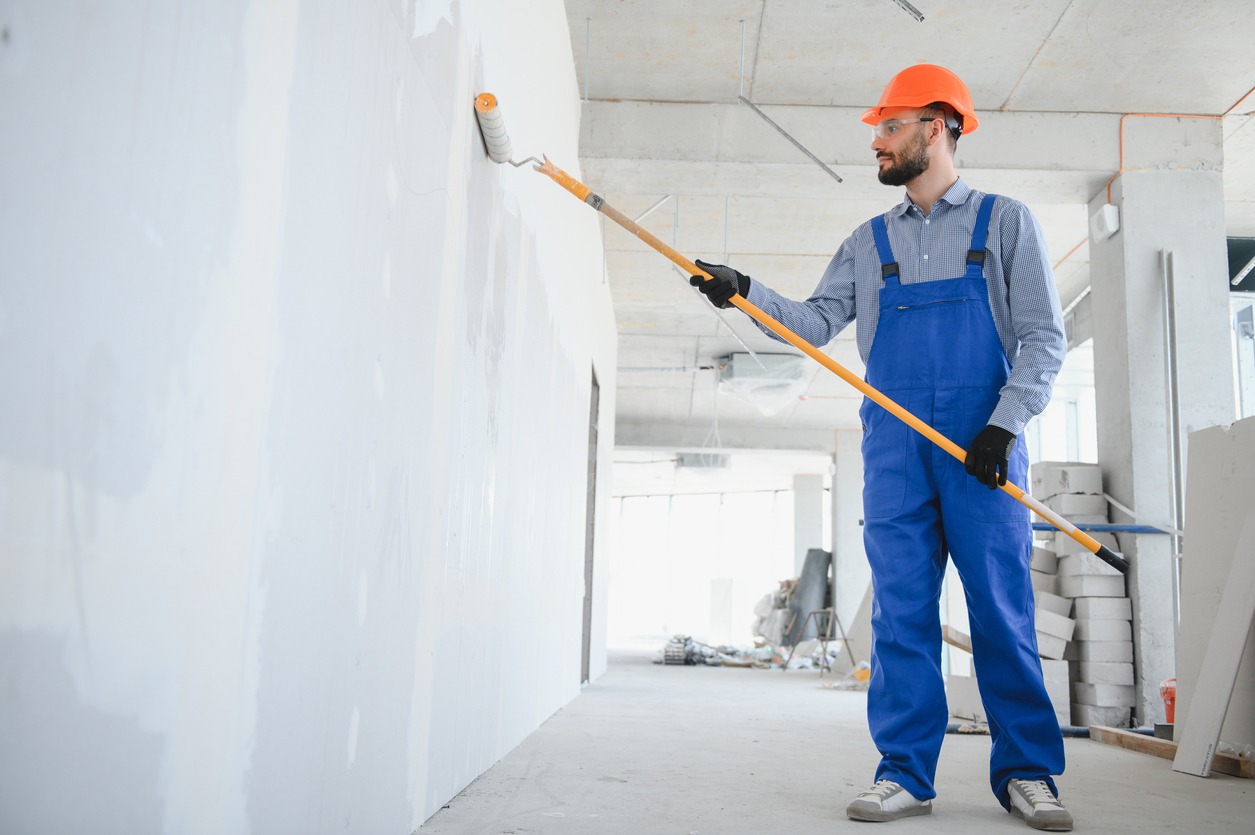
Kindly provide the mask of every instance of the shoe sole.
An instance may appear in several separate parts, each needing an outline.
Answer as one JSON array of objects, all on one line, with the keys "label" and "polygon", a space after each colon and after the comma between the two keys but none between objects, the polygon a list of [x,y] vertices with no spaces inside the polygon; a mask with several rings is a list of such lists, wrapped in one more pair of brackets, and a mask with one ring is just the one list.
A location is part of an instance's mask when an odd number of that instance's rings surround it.
[{"label": "shoe sole", "polygon": [[1069,832],[1073,830],[1073,821],[1065,821],[1035,820],[1026,817],[1018,807],[1012,805],[1009,810],[1012,815],[1024,820],[1027,825],[1032,828],[1043,831],[1048,831]]},{"label": "shoe sole", "polygon": [[892,812],[876,811],[876,810],[847,807],[847,817],[852,820],[867,822],[887,822],[907,817],[931,814],[932,808],[931,803]]}]

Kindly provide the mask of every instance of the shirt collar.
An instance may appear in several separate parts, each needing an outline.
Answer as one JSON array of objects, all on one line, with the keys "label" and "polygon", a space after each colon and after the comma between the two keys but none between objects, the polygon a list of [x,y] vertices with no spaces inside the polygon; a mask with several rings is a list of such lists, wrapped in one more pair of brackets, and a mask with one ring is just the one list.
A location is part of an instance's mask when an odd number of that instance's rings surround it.
[{"label": "shirt collar", "polygon": [[[954,184],[939,198],[938,202],[945,202],[952,206],[959,206],[965,204],[973,192],[972,188],[959,176]],[[889,215],[893,217],[899,217],[907,213],[914,204],[908,194],[904,194],[903,200],[890,210]]]}]

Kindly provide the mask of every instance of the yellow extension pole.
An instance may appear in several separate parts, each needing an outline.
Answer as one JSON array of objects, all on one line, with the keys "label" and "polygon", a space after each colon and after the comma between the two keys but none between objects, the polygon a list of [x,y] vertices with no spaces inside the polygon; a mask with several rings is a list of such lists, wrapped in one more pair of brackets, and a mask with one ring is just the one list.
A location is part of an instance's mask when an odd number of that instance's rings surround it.
[{"label": "yellow extension pole", "polygon": [[[731,298],[731,303],[786,341],[806,354],[961,462],[966,460],[966,451],[922,420],[790,330],[767,313],[738,294]],[[611,206],[589,188],[554,165],[547,159],[536,169],[634,235],[670,260],[689,275],[710,275],[684,256]],[[1129,569],[1128,561],[1067,521],[1013,483],[1008,482],[999,488],[1069,536],[1095,555],[1123,573]]]}]

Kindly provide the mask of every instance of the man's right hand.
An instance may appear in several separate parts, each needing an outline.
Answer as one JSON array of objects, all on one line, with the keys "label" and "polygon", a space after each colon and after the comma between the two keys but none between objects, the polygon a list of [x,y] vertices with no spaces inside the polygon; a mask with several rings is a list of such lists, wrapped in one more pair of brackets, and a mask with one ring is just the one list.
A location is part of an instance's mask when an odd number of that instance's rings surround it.
[{"label": "man's right hand", "polygon": [[709,274],[712,278],[698,275],[691,276],[690,284],[700,290],[715,307],[723,309],[729,307],[731,298],[735,295],[747,296],[751,283],[751,278],[728,266],[709,264],[699,260],[695,264]]}]

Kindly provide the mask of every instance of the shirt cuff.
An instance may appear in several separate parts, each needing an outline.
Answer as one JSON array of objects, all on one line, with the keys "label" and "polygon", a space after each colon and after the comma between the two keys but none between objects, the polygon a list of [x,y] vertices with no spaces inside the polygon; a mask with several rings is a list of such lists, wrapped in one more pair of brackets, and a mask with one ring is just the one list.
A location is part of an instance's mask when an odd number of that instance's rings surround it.
[{"label": "shirt cuff", "polygon": [[1023,405],[1005,396],[1000,399],[998,405],[986,423],[1000,427],[1019,436],[1034,415]]},{"label": "shirt cuff", "polygon": [[756,306],[762,308],[770,299],[770,295],[771,291],[764,285],[757,280],[751,279],[749,291],[746,296],[747,300]]}]

